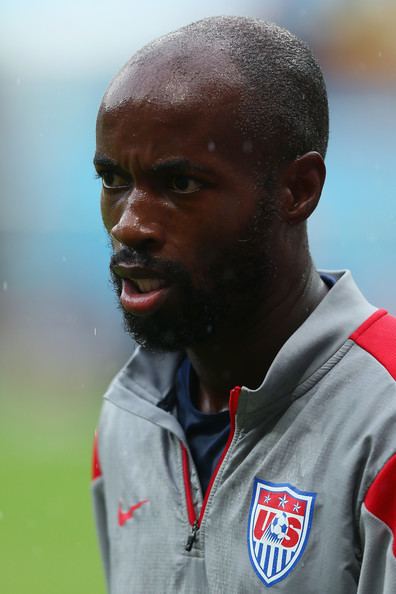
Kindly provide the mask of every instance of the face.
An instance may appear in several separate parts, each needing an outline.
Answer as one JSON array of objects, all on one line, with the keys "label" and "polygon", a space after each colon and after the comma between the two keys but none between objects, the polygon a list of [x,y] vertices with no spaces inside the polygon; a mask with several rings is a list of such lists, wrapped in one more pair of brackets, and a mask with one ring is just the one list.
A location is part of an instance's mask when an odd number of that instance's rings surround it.
[{"label": "face", "polygon": [[233,124],[239,94],[236,87],[212,88],[207,80],[201,88],[190,88],[181,100],[157,91],[162,86],[160,68],[143,76],[133,73],[105,98],[98,116],[95,166],[102,181],[101,205],[103,220],[112,242],[111,273],[129,331],[145,348],[174,350],[190,347],[210,339],[254,313],[270,291],[275,268],[273,253],[278,218],[274,213],[274,200],[257,181],[257,164],[252,145]]}]

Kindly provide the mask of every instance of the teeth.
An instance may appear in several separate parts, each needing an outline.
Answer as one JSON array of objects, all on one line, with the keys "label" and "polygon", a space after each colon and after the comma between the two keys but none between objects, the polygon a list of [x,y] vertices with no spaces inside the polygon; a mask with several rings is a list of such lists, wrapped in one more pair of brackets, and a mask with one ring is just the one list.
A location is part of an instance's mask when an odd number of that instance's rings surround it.
[{"label": "teeth", "polygon": [[160,279],[132,279],[141,293],[145,293],[157,290],[165,286],[165,281],[164,281]]}]

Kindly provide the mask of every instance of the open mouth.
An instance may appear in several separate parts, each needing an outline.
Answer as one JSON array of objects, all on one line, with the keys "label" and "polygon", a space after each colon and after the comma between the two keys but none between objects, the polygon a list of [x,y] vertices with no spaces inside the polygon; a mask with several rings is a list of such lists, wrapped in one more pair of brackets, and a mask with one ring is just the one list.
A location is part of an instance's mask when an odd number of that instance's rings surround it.
[{"label": "open mouth", "polygon": [[167,298],[171,288],[163,279],[145,278],[146,279],[126,278],[122,278],[122,289],[120,297],[121,304],[126,311],[136,315],[147,315],[152,313],[160,307]]},{"label": "open mouth", "polygon": [[112,273],[118,276],[121,280],[121,285],[120,302],[122,306],[126,311],[136,315],[147,315],[152,313],[160,307],[168,298],[172,291],[172,284],[155,270],[135,265],[129,265],[125,263],[111,264]]},{"label": "open mouth", "polygon": [[136,293],[143,294],[152,292],[163,288],[167,286],[166,280],[155,278],[140,278],[142,279],[133,278],[123,279],[127,280],[131,287],[135,289]]}]

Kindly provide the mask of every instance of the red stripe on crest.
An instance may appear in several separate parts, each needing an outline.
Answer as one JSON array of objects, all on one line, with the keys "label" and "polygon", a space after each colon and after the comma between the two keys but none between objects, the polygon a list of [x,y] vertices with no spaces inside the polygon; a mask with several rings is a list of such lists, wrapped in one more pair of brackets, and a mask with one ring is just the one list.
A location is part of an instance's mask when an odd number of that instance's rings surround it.
[{"label": "red stripe on crest", "polygon": [[364,502],[367,509],[370,512],[387,525],[393,534],[393,553],[396,558],[396,496],[395,492],[396,476],[396,454],[388,460],[371,485],[366,495]]},{"label": "red stripe on crest", "polygon": [[93,449],[92,464],[92,480],[94,480],[102,476],[102,472],[99,458],[98,447],[98,435],[97,430],[95,433]]},{"label": "red stripe on crest", "polygon": [[392,377],[396,380],[396,318],[395,318],[382,309],[377,311],[364,322],[349,338],[369,353],[386,368]]}]

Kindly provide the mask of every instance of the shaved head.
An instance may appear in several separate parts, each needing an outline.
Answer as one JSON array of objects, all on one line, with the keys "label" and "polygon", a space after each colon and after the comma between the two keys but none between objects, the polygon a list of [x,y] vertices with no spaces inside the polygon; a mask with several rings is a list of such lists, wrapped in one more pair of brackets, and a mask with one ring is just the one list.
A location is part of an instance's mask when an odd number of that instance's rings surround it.
[{"label": "shaved head", "polygon": [[227,53],[217,53],[211,45],[207,46],[201,41],[189,42],[184,38],[179,40],[177,34],[170,34],[148,45],[134,55],[112,82],[108,89],[104,98],[104,105],[112,107],[128,98],[130,90],[130,84],[133,79],[138,79],[139,85],[133,89],[133,99],[137,99],[155,101],[163,105],[167,103],[178,104],[182,107],[185,101],[197,96],[203,88],[211,86],[211,93],[199,98],[209,104],[221,95],[221,90],[242,87],[244,81],[238,69]]},{"label": "shaved head", "polygon": [[[231,126],[236,124],[245,140],[245,149],[249,151],[254,144],[259,165],[276,165],[290,161],[310,151],[316,151],[325,157],[328,139],[328,105],[325,84],[320,68],[307,45],[286,30],[261,20],[242,17],[211,17],[191,24],[151,42],[134,55],[110,84],[103,101],[102,108],[114,108],[128,100],[131,79],[139,80],[139,85],[133,84],[134,100],[138,92],[142,101],[155,101],[164,105],[168,102],[180,105],[181,110],[186,101],[199,98],[199,102],[207,109],[227,98]],[[233,91],[235,100],[229,101]]]}]

